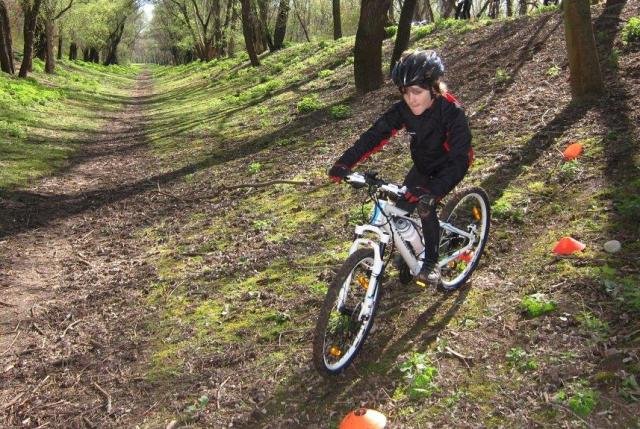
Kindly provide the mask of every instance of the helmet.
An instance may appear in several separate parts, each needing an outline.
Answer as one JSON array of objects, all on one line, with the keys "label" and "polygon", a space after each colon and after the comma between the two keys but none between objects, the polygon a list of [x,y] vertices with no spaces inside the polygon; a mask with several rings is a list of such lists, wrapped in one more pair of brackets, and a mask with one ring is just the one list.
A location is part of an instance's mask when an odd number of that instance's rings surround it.
[{"label": "helmet", "polygon": [[444,72],[444,66],[439,56],[432,50],[422,51],[424,50],[417,50],[407,55],[402,57],[394,66],[391,76],[395,85],[399,87],[406,87],[415,85],[424,86],[430,86],[434,84],[439,77],[443,76]]}]

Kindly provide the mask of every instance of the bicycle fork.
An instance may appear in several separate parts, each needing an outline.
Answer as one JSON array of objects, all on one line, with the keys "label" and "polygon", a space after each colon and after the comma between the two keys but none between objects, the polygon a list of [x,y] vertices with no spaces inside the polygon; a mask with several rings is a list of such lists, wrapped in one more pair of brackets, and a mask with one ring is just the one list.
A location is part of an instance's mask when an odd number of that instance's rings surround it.
[{"label": "bicycle fork", "polygon": [[[377,227],[370,225],[357,226],[355,232],[357,237],[352,244],[349,253],[352,254],[357,250],[361,248],[371,248],[374,252],[373,263],[370,269],[371,273],[368,280],[366,295],[357,318],[358,322],[363,322],[367,320],[371,317],[376,298],[378,291],[379,282],[378,280],[382,273],[384,266],[383,258],[386,245],[389,241],[389,235]],[[339,294],[338,303],[338,308],[343,308],[352,279],[353,272],[345,282]],[[378,235],[380,241],[378,242],[363,237],[365,232],[372,232]]]}]

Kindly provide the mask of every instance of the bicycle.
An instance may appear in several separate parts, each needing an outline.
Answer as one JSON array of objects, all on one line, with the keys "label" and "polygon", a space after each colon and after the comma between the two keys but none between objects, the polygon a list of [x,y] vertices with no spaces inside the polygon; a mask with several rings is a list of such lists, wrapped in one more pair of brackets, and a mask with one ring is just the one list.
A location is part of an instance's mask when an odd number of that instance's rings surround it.
[{"label": "bicycle", "polygon": [[[419,222],[411,218],[408,212],[394,205],[395,201],[403,197],[407,189],[378,178],[377,173],[361,173],[353,172],[344,180],[356,188],[368,187],[368,194],[374,204],[369,222],[355,227],[355,238],[350,248],[349,255],[330,284],[316,325],[313,343],[313,363],[319,372],[326,375],[335,375],[347,368],[359,352],[372,326],[379,298],[383,274],[395,247],[403,262],[399,269],[399,281],[407,284],[419,271],[423,263],[424,243]],[[439,287],[446,291],[452,291],[464,284],[478,265],[488,238],[490,223],[490,204],[486,192],[479,186],[453,193],[440,212],[439,266],[441,270],[441,281]],[[389,254],[385,263],[385,253],[389,250]]]}]

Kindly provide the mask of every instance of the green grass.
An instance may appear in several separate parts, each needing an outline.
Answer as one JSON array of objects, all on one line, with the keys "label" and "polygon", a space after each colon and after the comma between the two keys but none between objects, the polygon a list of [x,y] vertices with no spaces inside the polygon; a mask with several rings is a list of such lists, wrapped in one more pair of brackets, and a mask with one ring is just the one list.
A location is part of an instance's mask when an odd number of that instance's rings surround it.
[{"label": "green grass", "polygon": [[139,67],[107,67],[88,63],[63,61],[59,62],[54,75],[47,75],[41,72],[42,64],[37,58],[34,62],[34,72],[25,80],[0,72],[0,189],[7,189],[23,185],[34,179],[56,171],[79,149],[86,132],[99,130],[107,121],[98,117],[100,112],[120,109],[123,100],[133,83],[132,77],[139,72]]}]

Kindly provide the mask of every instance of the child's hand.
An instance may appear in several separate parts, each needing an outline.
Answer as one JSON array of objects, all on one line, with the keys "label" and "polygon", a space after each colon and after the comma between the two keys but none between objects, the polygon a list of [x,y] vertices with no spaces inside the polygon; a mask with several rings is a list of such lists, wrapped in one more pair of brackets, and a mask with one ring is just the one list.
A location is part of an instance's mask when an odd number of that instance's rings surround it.
[{"label": "child's hand", "polygon": [[351,174],[351,170],[343,164],[336,163],[329,171],[328,174],[330,177],[330,179],[336,183],[340,183],[345,176]]}]

